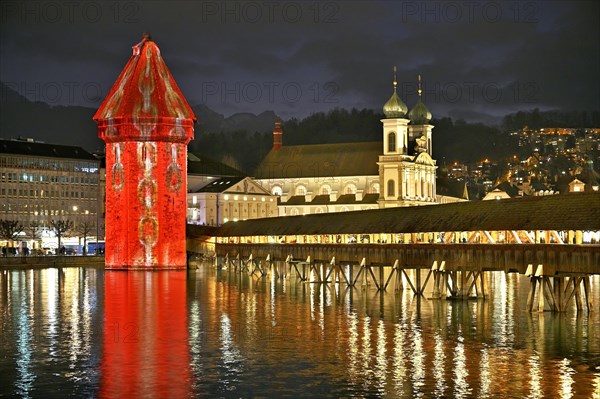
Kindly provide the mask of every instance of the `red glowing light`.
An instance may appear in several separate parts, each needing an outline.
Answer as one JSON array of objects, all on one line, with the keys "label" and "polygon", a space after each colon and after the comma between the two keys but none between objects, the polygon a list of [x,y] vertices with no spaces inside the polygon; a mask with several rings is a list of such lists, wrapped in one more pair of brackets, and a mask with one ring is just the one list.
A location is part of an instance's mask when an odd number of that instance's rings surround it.
[{"label": "red glowing light", "polygon": [[98,124],[99,137],[106,141],[106,236],[105,267],[111,269],[186,268],[185,235],[187,176],[187,144],[193,137],[193,128],[196,118],[170,73],[160,54],[159,48],[147,36],[135,47],[132,56],[93,118]]},{"label": "red glowing light", "polygon": [[191,378],[188,338],[186,300],[186,271],[150,272],[134,272],[126,273],[115,271],[107,271],[105,275],[104,311],[105,317],[101,366],[101,379],[99,396],[105,398],[136,398],[145,397],[168,398],[184,398],[190,396],[191,388],[190,384]]}]

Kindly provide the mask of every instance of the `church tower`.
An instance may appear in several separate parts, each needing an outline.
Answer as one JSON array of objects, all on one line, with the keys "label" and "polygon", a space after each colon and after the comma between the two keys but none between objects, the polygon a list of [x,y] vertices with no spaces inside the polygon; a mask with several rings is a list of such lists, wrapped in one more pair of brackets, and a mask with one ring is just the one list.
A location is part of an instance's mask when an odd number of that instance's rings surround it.
[{"label": "church tower", "polygon": [[186,267],[186,241],[187,145],[193,137],[193,126],[196,119],[161,56],[159,47],[145,34],[142,41],[133,47],[133,54],[93,118],[98,123],[98,136],[106,142],[106,237],[105,268],[110,269],[170,269]]},{"label": "church tower", "polygon": [[421,75],[418,75],[418,102],[410,111],[408,115],[410,120],[410,124],[408,130],[409,140],[415,144],[416,144],[416,139],[422,136],[426,140],[425,143],[426,152],[432,157],[432,132],[433,126],[428,123],[433,117],[422,101]]},{"label": "church tower", "polygon": [[397,94],[396,66],[394,68],[394,77],[393,81],[394,91],[391,98],[386,102],[383,108],[385,119],[381,120],[383,127],[383,155],[379,155],[379,162],[380,194],[378,202],[380,208],[433,204],[436,200],[435,187],[435,162],[431,157],[431,133],[433,126],[428,124],[431,114],[422,102],[420,81],[419,77],[419,101],[409,113],[407,118],[407,107]]}]

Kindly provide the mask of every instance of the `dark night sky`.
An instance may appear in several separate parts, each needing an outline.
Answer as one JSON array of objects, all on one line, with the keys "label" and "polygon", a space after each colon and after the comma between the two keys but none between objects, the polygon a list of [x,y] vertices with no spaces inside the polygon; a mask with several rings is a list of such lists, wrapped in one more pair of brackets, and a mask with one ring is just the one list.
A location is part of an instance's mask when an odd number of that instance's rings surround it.
[{"label": "dark night sky", "polygon": [[600,109],[600,3],[595,1],[473,1],[469,2],[417,1],[282,2],[154,1],[13,2],[5,1],[0,4],[2,21],[0,31],[0,77],[4,83],[32,99],[55,104],[97,107],[117,77],[144,31],[151,33],[177,82],[191,105],[202,103],[221,113],[274,111],[284,118],[299,117],[337,107],[380,108],[392,93],[392,65],[397,64],[400,94],[410,108],[416,101],[416,77],[419,72],[424,76],[425,102],[435,116],[461,117],[469,121],[493,121],[507,113],[537,107],[541,109],[589,110]]}]

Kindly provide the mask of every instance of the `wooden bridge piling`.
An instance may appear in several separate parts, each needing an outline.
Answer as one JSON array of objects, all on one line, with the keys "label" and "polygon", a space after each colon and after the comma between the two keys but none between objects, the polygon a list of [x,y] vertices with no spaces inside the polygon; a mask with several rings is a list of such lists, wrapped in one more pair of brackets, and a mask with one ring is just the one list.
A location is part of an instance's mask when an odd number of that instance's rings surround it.
[{"label": "wooden bridge piling", "polygon": [[[593,311],[590,277],[600,261],[600,251],[594,247],[546,245],[525,244],[493,247],[475,244],[470,248],[466,245],[383,245],[371,246],[343,245],[303,245],[226,244],[219,247],[214,265],[239,273],[245,273],[260,278],[271,275],[277,279],[293,278],[300,282],[309,282],[315,284],[342,284],[353,289],[360,281],[360,289],[366,290],[372,284],[377,292],[387,292],[392,286],[396,294],[407,287],[417,297],[423,297],[427,291],[434,300],[451,298],[464,299],[475,298],[485,300],[489,294],[487,284],[489,271],[521,272],[529,278],[529,292],[526,305],[527,312],[541,311],[566,312],[573,300],[577,311]],[[519,268],[518,263],[528,261],[526,271]],[[563,265],[582,264],[579,268],[568,268]],[[294,255],[300,255],[307,260],[296,261]]]}]

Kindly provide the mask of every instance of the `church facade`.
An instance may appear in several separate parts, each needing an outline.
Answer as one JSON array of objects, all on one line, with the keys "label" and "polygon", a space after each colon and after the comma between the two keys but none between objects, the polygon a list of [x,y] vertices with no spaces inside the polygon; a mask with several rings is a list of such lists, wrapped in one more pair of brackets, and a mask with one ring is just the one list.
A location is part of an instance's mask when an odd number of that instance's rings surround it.
[{"label": "church facade", "polygon": [[[275,126],[273,147],[255,171],[254,177],[268,192],[279,197],[279,216],[287,216],[405,206],[428,205],[441,202],[436,193],[436,162],[432,157],[432,131],[434,126],[429,123],[432,115],[421,100],[421,84],[419,76],[419,101],[410,111],[397,94],[397,83],[394,70],[393,94],[383,107],[385,117],[382,121],[382,140],[376,142],[283,146],[281,122],[277,121]],[[452,201],[448,197],[444,197],[443,202]]]}]

